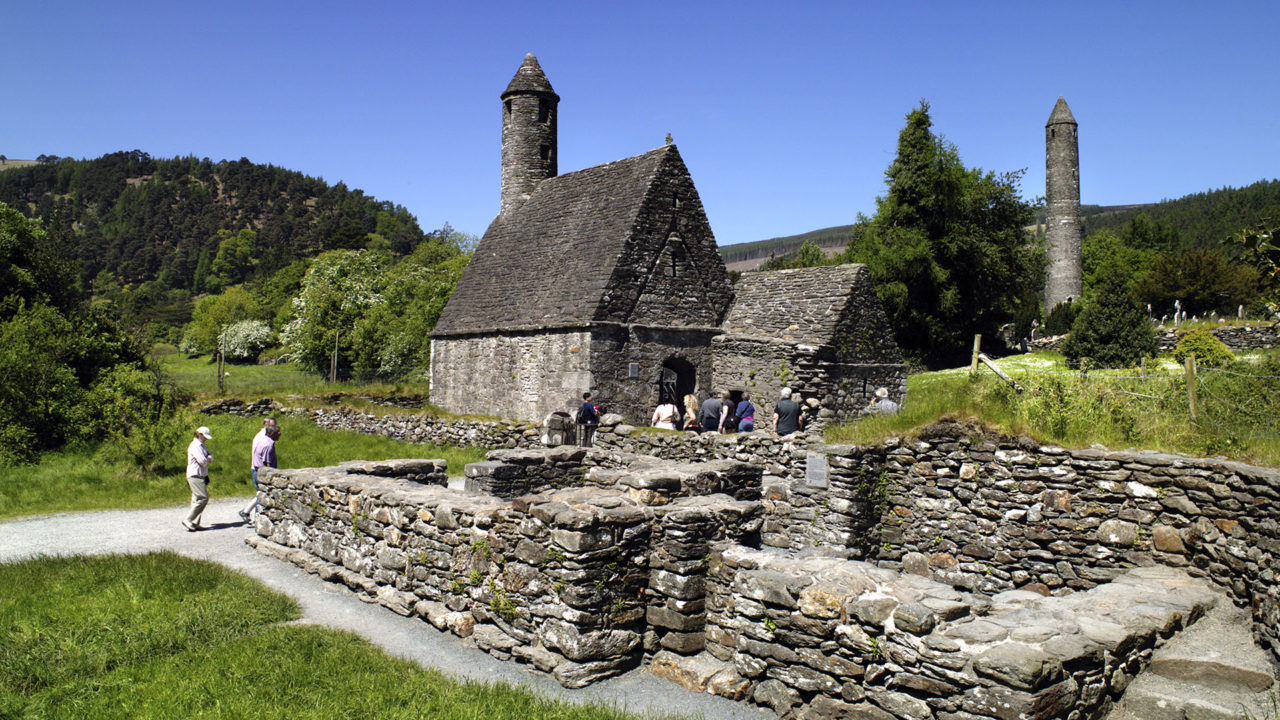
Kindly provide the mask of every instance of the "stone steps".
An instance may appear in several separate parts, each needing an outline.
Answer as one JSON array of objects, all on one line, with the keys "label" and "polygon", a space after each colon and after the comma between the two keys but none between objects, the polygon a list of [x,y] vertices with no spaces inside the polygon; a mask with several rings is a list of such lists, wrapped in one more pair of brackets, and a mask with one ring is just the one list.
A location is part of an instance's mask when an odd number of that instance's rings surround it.
[{"label": "stone steps", "polygon": [[1155,653],[1146,671],[1131,683],[1109,720],[1240,720],[1247,717],[1257,720],[1277,720],[1275,673],[1266,652],[1254,644],[1249,613],[1235,607],[1224,597],[1212,611]]}]

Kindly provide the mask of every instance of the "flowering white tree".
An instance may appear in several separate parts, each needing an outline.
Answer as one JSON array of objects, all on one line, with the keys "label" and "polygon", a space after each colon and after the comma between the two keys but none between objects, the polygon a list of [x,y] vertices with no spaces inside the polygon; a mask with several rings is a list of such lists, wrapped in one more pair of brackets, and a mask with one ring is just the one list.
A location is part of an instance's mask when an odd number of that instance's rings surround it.
[{"label": "flowering white tree", "polygon": [[268,323],[260,320],[246,320],[230,324],[221,336],[222,349],[227,359],[236,361],[255,360],[262,351],[271,346],[274,341],[274,333]]},{"label": "flowering white tree", "polygon": [[281,332],[281,341],[290,351],[294,359],[310,370],[322,372],[328,367],[336,336],[338,340],[340,365],[351,367],[353,359],[354,327],[369,310],[382,302],[383,273],[391,261],[385,253],[367,250],[335,250],[319,255],[305,274],[299,294],[293,300],[293,313]]}]

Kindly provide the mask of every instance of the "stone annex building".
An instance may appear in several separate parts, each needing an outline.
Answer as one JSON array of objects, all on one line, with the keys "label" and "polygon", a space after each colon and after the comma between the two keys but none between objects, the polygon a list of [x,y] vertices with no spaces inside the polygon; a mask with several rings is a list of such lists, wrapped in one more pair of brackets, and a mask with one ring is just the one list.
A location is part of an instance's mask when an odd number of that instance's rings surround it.
[{"label": "stone annex building", "polygon": [[502,96],[502,179],[500,212],[487,230],[432,333],[431,392],[434,404],[448,411],[537,421],[553,412],[575,409],[585,391],[633,423],[645,423],[658,402],[727,387],[736,394],[748,390],[760,409],[756,427],[768,427],[778,390],[785,385],[800,391],[814,420],[851,415],[866,405],[877,387],[886,386],[897,402],[906,390],[906,369],[866,268],[855,265],[748,274],[732,286],[688,168],[673,143],[632,157],[561,175],[557,167],[557,116],[559,99],[533,54],[528,54]]}]

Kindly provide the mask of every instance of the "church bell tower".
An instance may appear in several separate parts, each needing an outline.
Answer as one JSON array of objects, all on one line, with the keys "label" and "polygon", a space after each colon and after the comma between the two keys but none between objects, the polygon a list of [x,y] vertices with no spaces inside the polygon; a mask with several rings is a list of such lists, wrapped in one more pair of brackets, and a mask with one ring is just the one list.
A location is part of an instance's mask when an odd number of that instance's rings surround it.
[{"label": "church bell tower", "polygon": [[502,169],[500,213],[504,213],[520,204],[530,196],[541,181],[557,175],[557,110],[559,98],[552,88],[533,53],[529,53],[501,97],[502,103]]}]

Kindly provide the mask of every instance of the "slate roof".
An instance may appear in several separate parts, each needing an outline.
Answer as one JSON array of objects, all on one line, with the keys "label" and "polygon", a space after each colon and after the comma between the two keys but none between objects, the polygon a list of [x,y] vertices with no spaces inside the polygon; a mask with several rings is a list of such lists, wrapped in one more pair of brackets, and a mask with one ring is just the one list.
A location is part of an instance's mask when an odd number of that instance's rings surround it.
[{"label": "slate roof", "polygon": [[723,326],[727,334],[752,336],[820,346],[829,343],[833,338],[847,305],[852,302],[878,302],[870,273],[861,263],[742,274],[734,289],[736,297]]},{"label": "slate roof", "polygon": [[555,97],[558,102],[559,97],[554,92],[550,83],[533,53],[528,53],[519,69],[506,89],[501,96],[503,100],[511,93],[547,93]]},{"label": "slate roof", "polygon": [[1078,124],[1075,120],[1063,96],[1060,96],[1057,101],[1046,125],[1061,124],[1067,123],[1072,124]]},{"label": "slate roof", "polygon": [[674,145],[667,145],[644,154],[543,180],[526,202],[496,218],[488,228],[435,327],[432,336],[562,328],[586,328],[596,316],[609,281],[634,230],[639,213],[660,169],[667,163],[682,163]]}]

